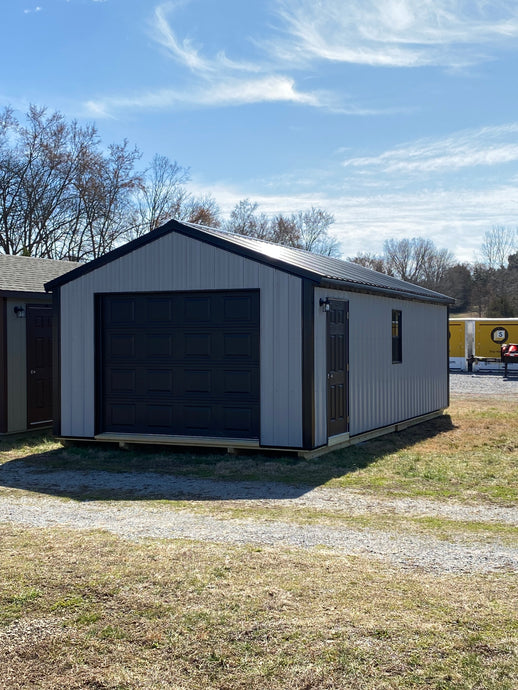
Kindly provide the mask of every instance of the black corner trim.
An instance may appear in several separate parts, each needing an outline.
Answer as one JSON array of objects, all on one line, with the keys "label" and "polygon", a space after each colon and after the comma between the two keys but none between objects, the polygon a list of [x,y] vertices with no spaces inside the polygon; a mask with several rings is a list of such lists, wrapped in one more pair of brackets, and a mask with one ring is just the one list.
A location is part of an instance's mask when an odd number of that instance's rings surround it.
[{"label": "black corner trim", "polygon": [[53,415],[53,433],[56,437],[61,435],[61,345],[60,334],[61,330],[60,297],[60,290],[56,289],[53,293],[52,298],[52,349],[53,353],[52,357],[53,385],[52,393]]},{"label": "black corner trim", "polygon": [[314,335],[315,331],[314,318],[314,283],[309,280],[302,280],[302,287],[302,398],[303,450],[310,450],[315,448],[315,412],[314,359]]}]

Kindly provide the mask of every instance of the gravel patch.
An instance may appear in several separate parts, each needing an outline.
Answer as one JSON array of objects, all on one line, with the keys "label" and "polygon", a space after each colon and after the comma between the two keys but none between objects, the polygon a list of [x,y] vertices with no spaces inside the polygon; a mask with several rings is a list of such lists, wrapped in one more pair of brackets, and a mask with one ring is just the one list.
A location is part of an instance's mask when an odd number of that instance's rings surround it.
[{"label": "gravel patch", "polygon": [[132,499],[193,500],[205,501],[209,500],[236,501],[251,507],[296,507],[343,513],[350,515],[383,514],[388,515],[393,514],[420,517],[435,517],[458,521],[499,523],[518,526],[518,508],[501,506],[475,505],[410,498],[379,498],[351,489],[292,486],[274,482],[247,481],[228,481],[192,478],[148,472],[124,472],[118,473],[68,470],[50,471],[39,471],[29,466],[14,469],[0,465],[0,487],[9,487],[62,496],[99,495],[108,500]]},{"label": "gravel patch", "polygon": [[0,522],[43,528],[56,526],[81,530],[99,529],[108,531],[128,540],[140,540],[145,538],[175,539],[179,538],[240,545],[249,544],[303,548],[325,547],[347,555],[359,555],[386,560],[403,568],[421,568],[433,573],[518,571],[518,549],[504,546],[499,543],[469,545],[413,535],[403,535],[379,530],[342,528],[333,528],[320,525],[296,525],[279,522],[256,522],[249,520],[224,520],[182,512],[172,512],[146,506],[116,505],[93,501],[89,503],[64,502],[58,499],[24,497],[0,501]]},{"label": "gravel patch", "polygon": [[493,396],[507,399],[518,398],[518,373],[514,373],[506,379],[502,374],[482,372],[483,373],[456,373],[450,372],[450,391],[452,395],[467,396]]}]

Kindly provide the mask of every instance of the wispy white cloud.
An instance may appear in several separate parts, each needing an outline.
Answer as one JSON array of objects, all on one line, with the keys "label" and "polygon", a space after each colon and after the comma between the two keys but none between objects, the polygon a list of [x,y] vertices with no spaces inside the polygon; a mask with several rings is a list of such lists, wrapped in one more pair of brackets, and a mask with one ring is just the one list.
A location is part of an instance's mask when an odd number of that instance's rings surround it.
[{"label": "wispy white cloud", "polygon": [[30,9],[28,8],[23,10],[24,14],[30,14],[34,12],[35,13],[42,11],[43,8],[41,6],[37,6],[35,7]]},{"label": "wispy white cloud", "polygon": [[208,87],[197,87],[189,89],[165,89],[128,96],[107,98],[96,101],[92,99],[85,104],[89,115],[96,117],[110,117],[115,111],[128,108],[149,109],[162,109],[174,107],[210,106],[214,107],[223,106],[242,105],[265,102],[288,102],[316,106],[320,105],[320,94],[299,92],[292,79],[285,77],[273,75],[251,79],[227,79],[215,82]]},{"label": "wispy white cloud", "polygon": [[110,117],[115,111],[127,108],[156,109],[199,106],[210,107],[233,106],[269,102],[287,102],[314,107],[342,108],[332,96],[321,91],[307,92],[300,90],[292,78],[276,71],[264,64],[230,59],[222,50],[212,57],[203,56],[202,46],[196,46],[190,38],[179,39],[171,27],[171,14],[186,3],[182,1],[176,3],[170,2],[156,6],[150,31],[153,39],[162,46],[170,57],[191,72],[192,76],[183,88],[163,88],[131,95],[110,97],[97,100],[91,100],[86,103],[87,114],[97,117]]},{"label": "wispy white cloud", "polygon": [[408,67],[428,65],[463,66],[479,58],[492,42],[518,37],[518,6],[515,0],[403,0],[340,0],[274,0],[280,31],[255,42],[255,59],[230,56],[223,50],[210,53],[201,41],[189,36],[180,36],[173,26],[178,13],[192,0],[171,0],[155,6],[148,28],[151,37],[182,69],[175,76],[189,74],[182,87],[162,88],[154,92],[89,101],[87,108],[97,116],[113,115],[116,108],[134,107],[149,108],[235,105],[262,102],[289,102],[305,106],[325,108],[336,113],[356,115],[376,115],[396,112],[395,108],[366,107],[340,92],[317,90],[305,91],[295,79],[295,69],[320,60],[384,66]]},{"label": "wispy white cloud", "polygon": [[262,71],[262,66],[245,61],[235,61],[228,58],[224,51],[220,51],[212,59],[204,57],[200,54],[200,49],[195,47],[192,39],[186,38],[182,40],[178,39],[171,26],[169,19],[172,12],[182,6],[186,2],[170,2],[156,6],[151,26],[151,34],[153,39],[165,48],[170,56],[200,76],[207,76],[224,71],[234,71],[257,72]]},{"label": "wispy white cloud", "polygon": [[518,122],[500,126],[486,127],[475,130],[465,130],[439,140],[424,139],[384,152],[378,156],[350,158],[344,161],[344,167],[366,172],[373,171],[387,173],[442,173],[463,168],[498,165],[518,160]]},{"label": "wispy white cloud", "polygon": [[427,65],[459,67],[481,59],[483,47],[518,37],[518,7],[515,0],[500,0],[494,3],[483,0],[372,0],[349,0],[346,4],[341,0],[277,0],[278,13],[284,29],[284,40],[268,43],[269,48],[285,60],[304,62],[315,59],[379,66],[412,67]]},{"label": "wispy white cloud", "polygon": [[353,256],[361,252],[381,253],[385,239],[421,236],[431,239],[440,248],[449,248],[459,261],[474,261],[482,243],[485,231],[498,224],[515,226],[518,207],[516,196],[516,186],[511,182],[507,184],[486,189],[482,192],[466,188],[451,190],[425,191],[371,195],[351,194],[330,195],[324,192],[296,194],[279,192],[271,194],[254,193],[255,186],[231,186],[221,183],[206,185],[193,182],[193,191],[197,194],[211,193],[218,201],[223,213],[227,218],[237,201],[247,197],[259,204],[259,211],[272,215],[282,212],[289,213],[318,206],[333,214],[336,219],[331,231],[340,242],[344,256]]}]

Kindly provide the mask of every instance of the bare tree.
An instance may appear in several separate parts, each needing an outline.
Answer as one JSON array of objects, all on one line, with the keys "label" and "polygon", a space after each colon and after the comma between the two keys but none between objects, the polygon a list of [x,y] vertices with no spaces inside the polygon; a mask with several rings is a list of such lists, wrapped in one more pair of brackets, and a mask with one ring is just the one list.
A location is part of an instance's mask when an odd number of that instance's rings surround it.
[{"label": "bare tree", "polygon": [[224,226],[226,231],[237,234],[254,237],[265,240],[271,240],[271,230],[269,218],[263,213],[257,213],[258,203],[245,199],[238,202],[232,211],[229,219]]},{"label": "bare tree", "polygon": [[497,269],[506,268],[508,264],[508,257],[518,249],[517,241],[518,230],[515,228],[510,228],[505,226],[495,225],[491,230],[486,232],[484,236],[484,241],[481,248],[482,259],[484,264],[491,269]]},{"label": "bare tree", "polygon": [[182,167],[175,161],[171,161],[164,155],[155,154],[150,165],[141,176],[141,185],[135,197],[135,220],[133,230],[133,236],[139,236],[156,228],[172,218],[179,218],[184,204],[188,195],[185,185],[189,179],[189,170]]},{"label": "bare tree", "polygon": [[210,195],[204,195],[200,197],[189,197],[184,206],[180,219],[205,226],[217,228],[221,225],[220,214],[220,209],[215,199]]},{"label": "bare tree", "polygon": [[140,154],[126,143],[110,145],[107,155],[102,152],[96,129],[93,125],[81,127],[75,122],[68,123],[59,112],[48,113],[46,109],[30,106],[24,126],[14,118],[11,110],[6,109],[0,119],[0,248],[7,253],[17,253],[52,258],[74,257],[84,259],[93,258],[111,249],[119,240],[127,224],[131,194],[139,179],[133,172],[134,165]]},{"label": "bare tree", "polygon": [[413,238],[400,240],[392,239],[386,240],[384,244],[384,259],[386,272],[408,282],[412,282],[433,289],[437,289],[447,269],[454,264],[454,256],[446,249],[438,250],[432,241],[424,238]]},{"label": "bare tree", "polygon": [[369,253],[361,253],[354,257],[348,257],[349,261],[382,273],[387,273],[384,257]]},{"label": "bare tree", "polygon": [[271,218],[263,213],[258,213],[258,204],[247,199],[243,199],[237,204],[232,211],[229,219],[225,225],[227,231],[245,235],[278,243],[283,245],[302,249],[330,256],[336,256],[340,254],[338,241],[329,234],[329,227],[334,221],[333,216],[324,210],[313,207],[308,211],[302,211],[289,215],[279,214]]},{"label": "bare tree", "polygon": [[316,253],[328,256],[333,256],[337,257],[341,255],[339,242],[329,234],[329,228],[334,222],[334,217],[326,211],[318,208],[313,207],[308,211],[299,211],[296,215],[296,225],[299,231],[300,241],[301,248]]}]

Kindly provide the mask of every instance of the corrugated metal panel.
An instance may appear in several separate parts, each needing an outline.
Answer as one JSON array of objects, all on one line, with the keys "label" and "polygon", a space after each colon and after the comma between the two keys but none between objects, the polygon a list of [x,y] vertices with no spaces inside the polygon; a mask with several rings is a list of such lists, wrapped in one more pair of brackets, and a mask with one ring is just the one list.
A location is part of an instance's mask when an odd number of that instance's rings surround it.
[{"label": "corrugated metal panel", "polygon": [[301,316],[301,282],[299,278],[179,234],[168,234],[61,287],[61,359],[62,436],[91,437],[95,432],[94,294],[106,292],[144,292],[159,291],[260,288],[261,314],[261,444],[266,445],[297,447],[302,445]]},{"label": "corrugated metal panel", "polygon": [[[349,300],[349,388],[350,436],[444,408],[448,403],[447,334],[447,310],[444,306],[338,291],[317,289],[315,301],[315,379],[316,437],[318,444],[327,441],[326,386],[326,315],[318,305],[319,297],[327,297]],[[402,310],[403,351],[402,364],[392,364],[391,331],[392,309]]]},{"label": "corrugated metal panel", "polygon": [[[311,252],[279,245],[194,224],[172,220],[159,228],[78,269],[68,276],[51,281],[48,285],[50,289],[64,284],[100,267],[110,261],[118,260],[123,256],[156,241],[170,233],[177,232],[198,240],[235,252],[246,258],[249,258],[304,278],[308,278],[323,285],[327,282],[329,288],[348,289],[355,289],[378,294],[392,294],[447,304],[455,301],[441,294],[374,271],[354,263],[320,255]],[[343,286],[334,284],[342,282]]]},{"label": "corrugated metal panel", "polygon": [[272,259],[284,262],[289,266],[296,267],[315,274],[316,277],[356,283],[360,286],[382,288],[403,292],[418,297],[429,298],[433,297],[449,299],[443,295],[433,291],[369,269],[356,263],[295,248],[278,245],[254,238],[205,227],[190,223],[183,224],[214,237],[225,240],[240,247],[254,251]]}]

